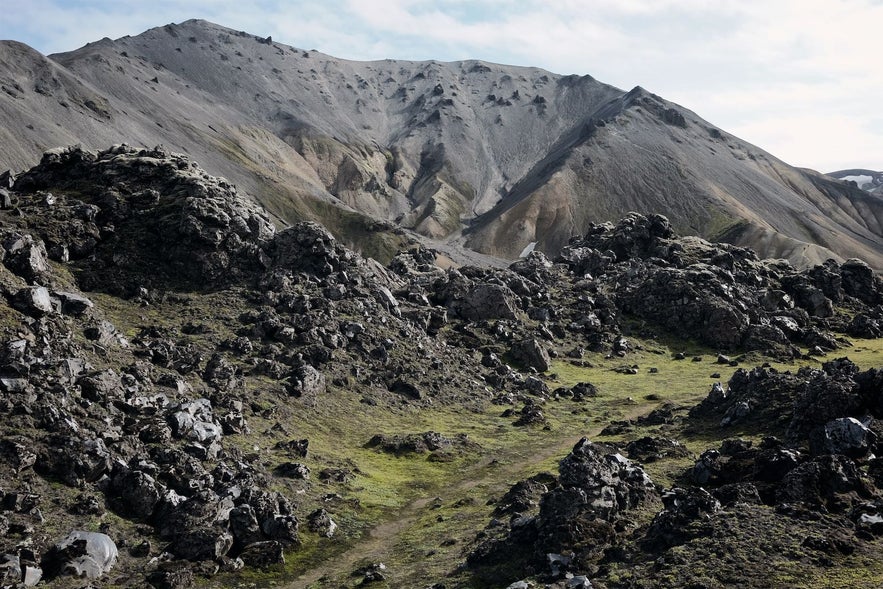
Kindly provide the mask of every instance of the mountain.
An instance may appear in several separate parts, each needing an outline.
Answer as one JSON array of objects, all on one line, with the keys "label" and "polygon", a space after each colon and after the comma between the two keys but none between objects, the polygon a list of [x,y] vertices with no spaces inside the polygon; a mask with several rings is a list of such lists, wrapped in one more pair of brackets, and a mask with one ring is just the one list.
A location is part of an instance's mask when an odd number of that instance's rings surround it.
[{"label": "mountain", "polygon": [[538,69],[479,62],[346,61],[195,19],[149,30],[139,36],[94,42],[76,51],[46,57],[15,41],[0,44],[0,113],[4,146],[0,164],[20,171],[36,162],[43,150],[73,143],[98,150],[116,142],[165,147],[193,155],[211,173],[225,176],[250,194],[282,225],[305,219],[321,221],[347,244],[388,260],[406,231],[451,247],[450,251],[472,251],[511,259],[534,247],[551,255],[594,222],[617,219],[630,211],[667,214],[677,231],[754,247],[763,256],[785,257],[802,267],[833,258],[859,257],[883,269],[883,234],[880,203],[865,192],[812,171],[798,169],[702,120],[695,114],[639,87],[626,92],[585,76],[561,76]]},{"label": "mountain", "polygon": [[858,188],[879,196],[883,196],[883,172],[864,169],[849,169],[828,173],[827,175],[850,183],[854,183]]}]

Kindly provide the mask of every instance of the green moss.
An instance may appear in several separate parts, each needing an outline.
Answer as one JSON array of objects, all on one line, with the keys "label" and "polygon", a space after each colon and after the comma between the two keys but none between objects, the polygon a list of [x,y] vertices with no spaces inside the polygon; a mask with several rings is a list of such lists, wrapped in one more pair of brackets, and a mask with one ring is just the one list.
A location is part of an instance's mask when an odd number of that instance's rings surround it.
[{"label": "green moss", "polygon": [[331,203],[316,200],[310,204],[311,212],[315,215],[315,219],[321,223],[346,246],[357,251],[366,257],[371,257],[386,265],[397,253],[407,248],[411,241],[388,224],[378,222],[362,214],[342,209]]}]

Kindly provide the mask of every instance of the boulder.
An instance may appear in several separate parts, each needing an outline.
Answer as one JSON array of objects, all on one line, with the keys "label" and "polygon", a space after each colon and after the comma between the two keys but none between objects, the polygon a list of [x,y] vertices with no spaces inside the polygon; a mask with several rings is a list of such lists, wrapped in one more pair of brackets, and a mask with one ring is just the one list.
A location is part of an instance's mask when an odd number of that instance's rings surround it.
[{"label": "boulder", "polygon": [[800,465],[788,472],[782,480],[777,490],[776,499],[777,503],[790,503],[801,502],[813,508],[823,507],[833,511],[844,510],[855,496],[865,497],[870,495],[868,484],[855,463],[850,458],[840,455],[822,455]]},{"label": "boulder", "polygon": [[55,308],[47,288],[40,286],[33,286],[20,289],[13,297],[13,306],[18,310],[27,315],[38,318],[55,312]]},{"label": "boulder", "polygon": [[207,530],[214,528],[226,528],[229,521],[229,516],[234,506],[232,498],[228,496],[222,497],[210,489],[201,489],[185,499],[172,490],[166,491],[160,504],[157,508],[154,518],[156,528],[160,537],[173,539],[181,535],[198,529]]},{"label": "boulder", "polygon": [[855,379],[859,368],[847,359],[836,359],[823,364],[822,369],[801,372],[806,380],[800,395],[796,398],[793,408],[793,416],[789,425],[786,440],[798,443],[808,438],[813,431],[836,419],[863,414],[866,401]]},{"label": "boulder", "polygon": [[185,589],[192,586],[194,582],[194,572],[188,567],[182,566],[166,567],[152,572],[147,577],[147,581],[152,588],[156,589]]},{"label": "boulder", "polygon": [[0,456],[13,467],[16,473],[20,473],[21,471],[31,467],[36,463],[37,458],[37,454],[27,446],[14,440],[9,439],[0,441]]},{"label": "boulder", "polygon": [[307,456],[309,445],[309,440],[305,439],[293,439],[291,440],[278,442],[274,447],[276,449],[284,452],[293,457],[305,458]]},{"label": "boulder", "polygon": [[54,291],[53,295],[61,301],[61,310],[63,314],[79,317],[86,315],[90,310],[94,308],[94,303],[86,297],[80,294],[64,291]]},{"label": "boulder", "polygon": [[382,582],[386,581],[386,574],[387,568],[385,564],[381,563],[373,563],[366,566],[362,567],[355,571],[354,576],[362,576],[361,585],[368,585],[372,583]]},{"label": "boulder", "polygon": [[259,542],[264,539],[256,516],[255,509],[250,505],[245,504],[235,507],[229,514],[230,529],[238,545],[244,546]]},{"label": "boulder", "polygon": [[306,480],[310,478],[310,469],[305,465],[301,463],[285,462],[277,466],[274,471],[277,475],[282,477],[302,480]]},{"label": "boulder", "polygon": [[299,528],[299,523],[296,517],[292,515],[275,515],[265,519],[262,523],[262,529],[268,538],[279,541],[285,544],[294,545],[300,545],[300,540],[298,532]]},{"label": "boulder", "polygon": [[645,463],[653,462],[667,457],[676,458],[683,458],[689,456],[690,453],[685,446],[676,440],[659,437],[646,436],[630,442],[626,446],[626,450],[628,458]]},{"label": "boulder", "polygon": [[42,474],[52,476],[74,487],[81,487],[88,482],[95,482],[110,471],[112,463],[112,456],[102,438],[85,440],[72,436],[56,435],[50,437],[45,451],[40,453],[38,460],[34,465],[35,469]]},{"label": "boulder", "polygon": [[539,372],[545,372],[549,370],[551,366],[551,359],[547,350],[539,341],[533,338],[528,338],[516,343],[510,350],[510,354],[515,361],[526,367],[535,369]]},{"label": "boulder", "polygon": [[30,235],[11,232],[2,232],[0,236],[0,243],[5,251],[3,262],[9,270],[31,283],[44,283],[51,271],[48,255],[44,243]]},{"label": "boulder", "polygon": [[339,245],[331,234],[319,224],[310,222],[302,222],[280,231],[275,237],[272,244],[271,255],[275,267],[307,273],[320,277],[325,277],[344,268],[355,260],[355,254]]},{"label": "boulder", "polygon": [[102,533],[79,531],[73,531],[51,548],[43,558],[42,566],[48,578],[64,575],[69,575],[94,580],[100,578],[112,569],[118,557],[118,550],[116,545],[110,537]]},{"label": "boulder", "polygon": [[824,427],[816,429],[810,436],[811,451],[815,454],[841,454],[856,459],[866,455],[876,442],[877,436],[863,423],[854,417],[844,417],[829,421]]},{"label": "boulder", "polygon": [[82,396],[85,398],[95,402],[103,403],[122,392],[123,388],[122,379],[118,373],[111,369],[101,370],[101,371],[85,373],[78,378],[77,383],[80,387]]},{"label": "boulder", "polygon": [[307,520],[308,529],[324,537],[331,538],[337,529],[337,525],[325,509],[320,508],[308,515]]},{"label": "boulder", "polygon": [[760,451],[754,459],[754,464],[752,478],[757,481],[762,482],[775,483],[780,481],[790,472],[799,465],[802,459],[801,454],[797,450],[784,448],[768,448]]},{"label": "boulder", "polygon": [[289,377],[289,384],[288,389],[289,393],[296,397],[303,397],[314,398],[319,397],[325,393],[326,389],[326,380],[323,373],[309,364],[304,363],[293,369]]},{"label": "boulder", "polygon": [[372,437],[365,447],[377,448],[384,452],[400,455],[401,454],[433,452],[439,450],[451,448],[456,442],[464,443],[465,439],[452,440],[436,432],[428,431],[421,434],[412,434],[396,435],[378,434]]},{"label": "boulder", "polygon": [[192,561],[213,560],[220,558],[226,555],[232,547],[234,539],[230,533],[215,527],[203,527],[188,530],[177,536],[170,546],[170,551],[178,558]]},{"label": "boulder", "polygon": [[540,405],[529,400],[518,413],[518,419],[513,423],[517,426],[534,426],[545,425],[547,422],[545,414],[544,414]]},{"label": "boulder", "polygon": [[494,517],[515,514],[522,514],[538,508],[541,497],[549,491],[549,486],[542,481],[551,479],[551,475],[538,475],[529,479],[516,483],[497,502],[494,511]]},{"label": "boulder", "polygon": [[202,444],[210,444],[221,440],[223,433],[223,429],[215,420],[211,403],[208,399],[202,398],[196,400],[182,403],[170,410],[169,421],[174,435],[179,438],[183,437]]},{"label": "boulder", "polygon": [[[656,489],[651,479],[640,466],[634,465],[626,458],[609,447],[590,442],[584,437],[561,462],[559,466],[559,482],[562,489],[577,490],[585,496],[585,503],[592,509],[605,517],[609,517],[623,510],[632,509],[656,497]],[[541,517],[545,516],[541,508]]]},{"label": "boulder", "polygon": [[840,267],[840,275],[842,282],[843,291],[847,294],[858,299],[866,304],[871,306],[880,304],[881,300],[879,284],[879,280],[875,275],[873,270],[862,260],[853,258],[844,262]]},{"label": "boulder", "polygon": [[243,549],[239,556],[246,565],[252,567],[262,569],[268,566],[276,564],[281,564],[285,562],[284,551],[284,547],[282,543],[275,541],[263,541],[250,544]]},{"label": "boulder", "polygon": [[120,507],[127,513],[136,518],[146,520],[152,516],[164,493],[165,489],[150,475],[138,470],[126,470],[113,478],[112,487],[118,495]]},{"label": "boulder", "polygon": [[470,288],[461,299],[455,300],[452,307],[458,316],[465,320],[470,321],[493,319],[517,319],[517,307],[514,293],[507,287],[503,285],[490,283],[479,283]]},{"label": "boulder", "polygon": [[688,488],[690,489],[674,488],[661,495],[664,509],[655,516],[646,533],[645,542],[654,550],[659,550],[685,543],[693,538],[705,535],[707,531],[702,524],[721,509],[721,503],[703,488]]}]

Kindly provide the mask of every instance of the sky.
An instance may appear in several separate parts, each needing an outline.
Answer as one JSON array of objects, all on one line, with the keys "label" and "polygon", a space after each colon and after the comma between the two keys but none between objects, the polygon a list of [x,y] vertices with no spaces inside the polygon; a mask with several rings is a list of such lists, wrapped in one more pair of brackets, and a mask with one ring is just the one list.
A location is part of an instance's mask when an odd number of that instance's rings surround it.
[{"label": "sky", "polygon": [[827,172],[848,168],[883,170],[883,73],[880,38],[883,33],[883,0],[257,0],[250,2],[219,0],[170,1],[166,0],[0,0],[0,38],[24,42],[45,54],[76,49],[91,41],[137,34],[151,28],[196,17],[261,36],[271,35],[275,41],[354,60],[396,59],[449,61],[474,58],[504,64],[542,67],[554,73],[587,75],[626,90],[639,86],[692,110],[709,122],[756,145],[791,164]]}]

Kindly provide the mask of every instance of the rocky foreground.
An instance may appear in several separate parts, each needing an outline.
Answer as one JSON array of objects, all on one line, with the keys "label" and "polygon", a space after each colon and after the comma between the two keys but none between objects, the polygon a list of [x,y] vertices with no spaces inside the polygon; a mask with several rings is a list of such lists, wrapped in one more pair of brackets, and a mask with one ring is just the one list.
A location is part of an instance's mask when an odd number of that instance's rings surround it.
[{"label": "rocky foreground", "polygon": [[[334,518],[358,519],[358,507],[346,502],[348,485],[363,475],[353,463],[315,452],[310,439],[296,435],[305,411],[343,398],[401,413],[457,405],[479,412],[498,405],[510,427],[544,427],[544,403],[554,398],[584,406],[599,394],[593,382],[553,389],[549,372],[557,360],[580,366],[591,352],[627,360],[640,339],[663,335],[718,351],[721,367],[747,351],[769,360],[790,361],[837,352],[850,337],[877,338],[883,334],[883,282],[858,259],[798,271],[782,260],[760,260],[751,250],[675,235],[664,216],[631,214],[616,224],[598,224],[565,247],[554,261],[536,252],[504,269],[467,267],[441,270],[433,251],[414,245],[385,267],[341,246],[320,225],[304,223],[276,231],[267,214],[223,179],[210,177],[185,155],[117,146],[99,153],[73,148],[51,151],[28,173],[1,176],[0,354],[0,585],[184,587],[259,570],[294,575],[302,571],[269,568],[322,539],[366,532]],[[645,417],[609,423],[610,444],[582,439],[560,463],[559,472],[521,481],[495,502],[493,522],[475,521],[474,538],[464,549],[455,585],[529,587],[526,580],[557,587],[768,586],[764,561],[777,551],[796,550],[801,566],[825,568],[850,555],[880,555],[879,534],[883,534],[882,375],[842,359],[790,373],[761,367],[742,370],[688,411],[662,406]],[[364,446],[398,456],[426,453],[441,463],[478,449],[464,434],[365,431]],[[614,438],[649,423],[684,433],[703,431],[714,441],[697,456],[665,435]],[[688,464],[665,489],[640,465],[674,456]],[[380,564],[362,569],[353,582],[385,582]],[[319,427],[337,431],[359,415],[335,415]],[[450,586],[444,578],[420,579],[419,585]]]}]

